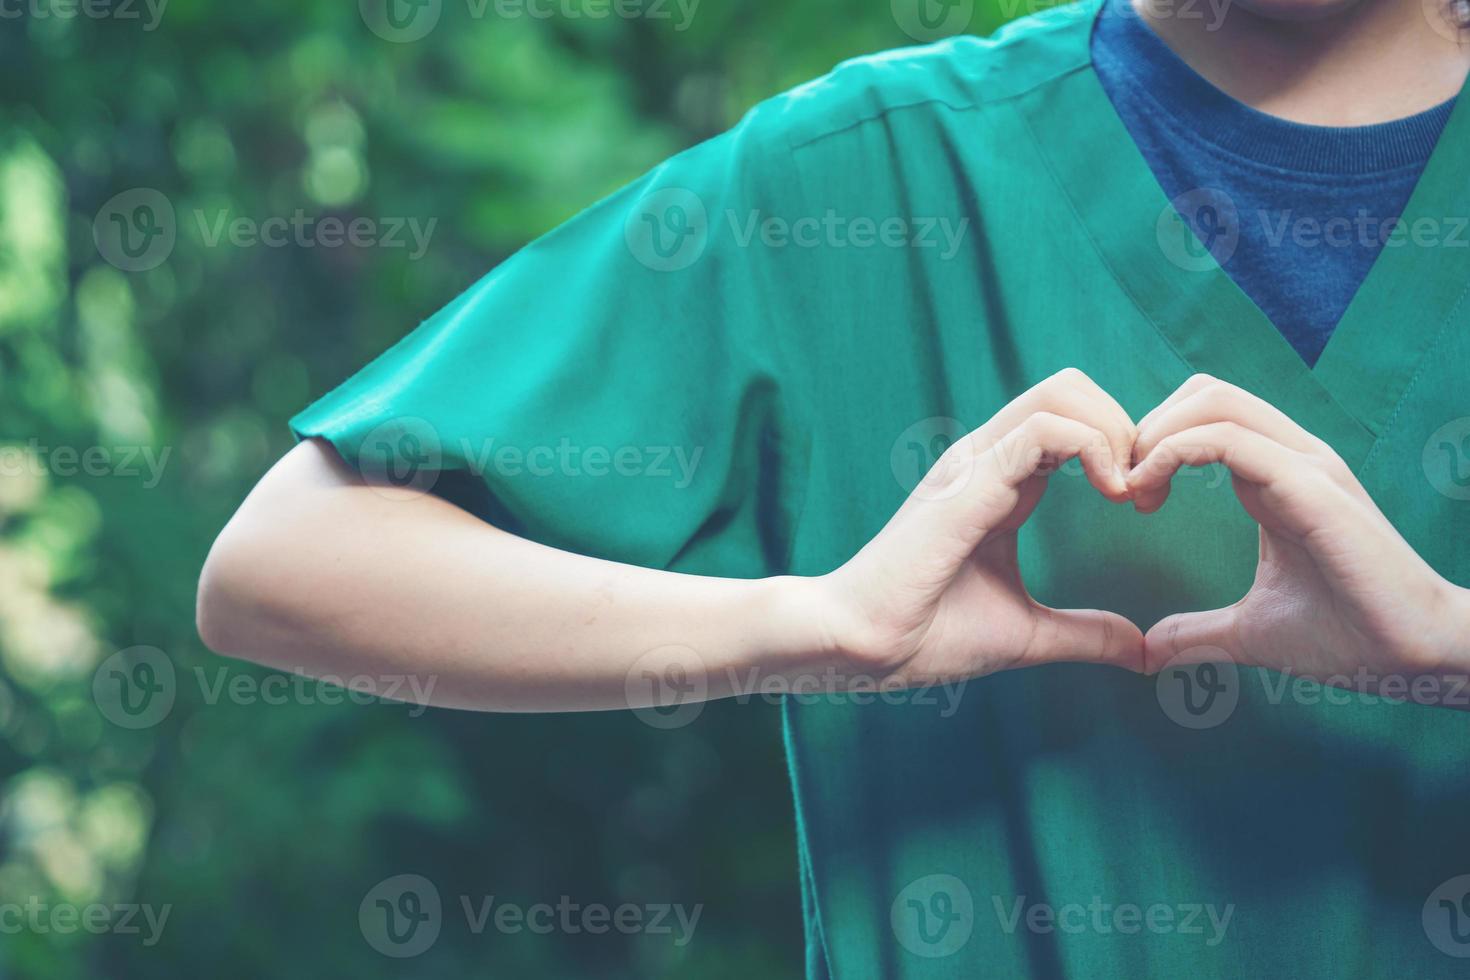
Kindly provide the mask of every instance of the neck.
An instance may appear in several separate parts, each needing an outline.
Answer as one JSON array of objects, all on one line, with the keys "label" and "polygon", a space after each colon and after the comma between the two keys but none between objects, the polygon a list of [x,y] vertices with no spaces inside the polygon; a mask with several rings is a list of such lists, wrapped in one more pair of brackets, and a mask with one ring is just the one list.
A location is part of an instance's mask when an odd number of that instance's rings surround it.
[{"label": "neck", "polygon": [[1217,87],[1253,108],[1294,122],[1326,126],[1359,126],[1389,121],[1427,110],[1459,94],[1470,71],[1470,30],[1461,38],[1433,5],[1449,0],[1362,0],[1307,20],[1288,20],[1226,0],[1212,0],[1219,13],[1185,18],[1172,0],[1131,0],[1135,11],[1188,64]]}]

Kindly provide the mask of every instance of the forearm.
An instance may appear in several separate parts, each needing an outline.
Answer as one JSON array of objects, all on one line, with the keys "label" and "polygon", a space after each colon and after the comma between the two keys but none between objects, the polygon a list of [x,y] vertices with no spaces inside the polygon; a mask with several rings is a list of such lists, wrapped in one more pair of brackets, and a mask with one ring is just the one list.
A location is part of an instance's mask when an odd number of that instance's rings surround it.
[{"label": "forearm", "polygon": [[746,580],[692,576],[613,563],[548,548],[502,531],[431,495],[387,496],[351,477],[319,447],[301,446],[282,465],[302,472],[267,477],[219,538],[202,575],[199,604],[200,630],[216,651],[315,676],[334,675],[364,686],[387,686],[406,678],[433,704],[482,710],[549,711],[642,707],[642,695],[658,695],[658,685],[642,675],[674,663],[687,669],[692,693],[721,698],[752,678],[820,672],[829,664],[814,612],[806,607],[807,581],[793,578]]}]

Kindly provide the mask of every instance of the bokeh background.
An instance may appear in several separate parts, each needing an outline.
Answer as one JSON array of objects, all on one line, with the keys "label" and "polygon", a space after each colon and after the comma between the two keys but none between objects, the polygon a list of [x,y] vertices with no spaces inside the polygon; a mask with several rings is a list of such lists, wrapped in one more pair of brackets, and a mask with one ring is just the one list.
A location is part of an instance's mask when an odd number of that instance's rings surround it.
[{"label": "bokeh background", "polygon": [[[324,701],[313,686],[270,698],[266,671],[210,655],[192,627],[195,580],[211,540],[253,483],[291,443],[286,421],[526,242],[669,155],[729,126],[753,103],[858,55],[957,32],[986,33],[1025,9],[993,0],[259,0],[5,0],[0,5],[0,978],[262,977],[799,977],[802,959],[795,843],[775,705],[710,704],[692,725],[664,732],[629,714],[511,717]],[[458,902],[678,903],[703,907],[692,941],[679,947],[666,935],[474,934]],[[408,960],[380,954],[359,926],[359,905],[379,882],[407,872],[432,880],[444,902],[442,931],[429,949]],[[126,906],[169,912],[157,935],[135,909],[132,932],[66,927],[65,911],[104,907],[114,927]],[[167,694],[139,716],[108,694],[119,664]],[[366,219],[356,242],[334,243],[324,219]],[[272,218],[289,223],[284,242],[250,240]]]}]

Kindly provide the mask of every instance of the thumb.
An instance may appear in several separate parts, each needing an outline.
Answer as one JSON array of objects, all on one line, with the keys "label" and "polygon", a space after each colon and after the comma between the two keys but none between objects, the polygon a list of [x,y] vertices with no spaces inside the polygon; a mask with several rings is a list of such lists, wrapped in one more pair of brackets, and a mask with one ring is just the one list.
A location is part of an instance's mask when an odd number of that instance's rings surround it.
[{"label": "thumb", "polygon": [[1249,666],[1238,636],[1238,613],[1235,606],[1210,610],[1170,615],[1150,628],[1144,638],[1144,673],[1155,674],[1167,667],[1229,660],[1239,665]]},{"label": "thumb", "polygon": [[1057,609],[1038,605],[1035,612],[1038,618],[1036,638],[1026,658],[1028,663],[1071,662],[1106,664],[1138,672],[1143,670],[1144,635],[1134,623],[1117,613],[1094,609]]}]

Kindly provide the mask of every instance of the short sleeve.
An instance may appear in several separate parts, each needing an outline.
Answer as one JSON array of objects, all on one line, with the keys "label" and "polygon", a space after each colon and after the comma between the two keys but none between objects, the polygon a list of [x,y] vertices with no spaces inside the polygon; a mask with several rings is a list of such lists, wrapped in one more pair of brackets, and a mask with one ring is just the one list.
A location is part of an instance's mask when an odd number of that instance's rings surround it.
[{"label": "short sleeve", "polygon": [[796,184],[780,174],[791,158],[786,140],[763,122],[759,106],[731,131],[680,154],[512,256],[362,370],[296,416],[290,424],[298,438],[324,438],[353,466],[377,479],[428,488],[507,530],[566,550],[648,566],[749,577],[783,572],[803,481],[802,435],[789,397],[802,369],[778,333],[785,317],[777,256],[719,228],[728,215],[756,215],[782,205],[773,198]]}]

